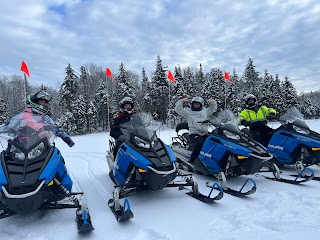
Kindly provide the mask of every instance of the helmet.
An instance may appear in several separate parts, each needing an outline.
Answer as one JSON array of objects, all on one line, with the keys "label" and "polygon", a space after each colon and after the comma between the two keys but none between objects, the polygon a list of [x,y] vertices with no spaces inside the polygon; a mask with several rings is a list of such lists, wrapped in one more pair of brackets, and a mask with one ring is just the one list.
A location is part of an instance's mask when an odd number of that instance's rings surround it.
[{"label": "helmet", "polygon": [[[201,111],[204,104],[204,102],[203,98],[202,98],[198,96],[195,97],[194,96],[191,102],[191,110],[194,111]],[[195,108],[194,105],[194,103],[200,103],[200,107]]]},{"label": "helmet", "polygon": [[47,114],[51,113],[50,112],[48,107],[43,105],[39,104],[39,100],[44,100],[48,104],[51,99],[51,97],[46,91],[42,90],[40,92],[39,90],[36,94],[28,96],[26,100],[26,102],[27,106],[34,109],[40,113],[49,115]]},{"label": "helmet", "polygon": [[[257,103],[257,99],[255,95],[251,94],[246,95],[243,99],[244,103],[245,103],[246,107],[250,108],[254,108],[255,107]],[[251,98],[252,100],[253,98],[254,102],[249,104],[248,102]]]},{"label": "helmet", "polygon": [[[132,98],[128,97],[124,97],[121,101],[120,99],[120,110],[121,112],[125,112],[132,115],[134,106]],[[125,103],[126,104],[131,104],[131,108],[124,108]]]}]

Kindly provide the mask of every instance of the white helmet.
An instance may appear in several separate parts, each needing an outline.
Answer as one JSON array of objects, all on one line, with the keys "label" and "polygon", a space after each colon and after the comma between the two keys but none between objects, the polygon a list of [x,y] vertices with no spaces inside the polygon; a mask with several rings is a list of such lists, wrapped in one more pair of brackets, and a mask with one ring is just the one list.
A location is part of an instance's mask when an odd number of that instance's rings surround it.
[{"label": "white helmet", "polygon": [[[120,111],[123,112],[127,112],[128,114],[132,114],[133,112],[134,106],[133,101],[131,97],[125,97],[119,102],[120,104]],[[126,104],[131,104],[131,108],[124,108],[125,103]]]},{"label": "white helmet", "polygon": [[[194,96],[191,102],[191,110],[194,111],[201,111],[204,104],[204,101],[202,97],[196,96],[195,98]],[[195,103],[200,103],[200,107],[195,108],[193,104]]]}]

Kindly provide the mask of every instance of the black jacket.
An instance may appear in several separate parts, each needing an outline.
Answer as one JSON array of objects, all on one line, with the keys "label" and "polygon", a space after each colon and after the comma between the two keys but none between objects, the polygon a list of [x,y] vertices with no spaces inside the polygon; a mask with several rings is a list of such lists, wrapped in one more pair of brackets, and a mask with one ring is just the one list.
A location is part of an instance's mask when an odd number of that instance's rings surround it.
[{"label": "black jacket", "polygon": [[141,119],[140,115],[139,115],[135,113],[131,115],[125,112],[118,112],[117,116],[114,119],[111,128],[110,136],[114,138],[114,139],[118,139],[119,136],[123,134],[120,128],[120,125],[130,121],[132,119],[130,118],[135,118],[135,121],[137,125],[142,126],[144,125]]}]

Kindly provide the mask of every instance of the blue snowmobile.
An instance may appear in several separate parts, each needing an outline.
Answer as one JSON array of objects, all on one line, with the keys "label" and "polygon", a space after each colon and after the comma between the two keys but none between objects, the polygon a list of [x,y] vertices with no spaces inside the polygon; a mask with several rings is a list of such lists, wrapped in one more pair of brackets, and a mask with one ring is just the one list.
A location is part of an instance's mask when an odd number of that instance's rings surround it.
[{"label": "blue snowmobile", "polygon": [[[238,191],[227,186],[227,177],[234,177],[242,175],[254,174],[258,172],[272,172],[272,178],[281,181],[287,181],[280,177],[280,171],[276,164],[271,162],[273,155],[268,152],[266,148],[259,143],[248,137],[241,132],[239,128],[237,119],[233,113],[229,110],[221,110],[215,119],[197,124],[209,124],[213,125],[211,132],[204,142],[202,149],[197,159],[192,163],[189,162],[193,146],[189,138],[187,123],[179,123],[176,127],[177,137],[172,137],[172,148],[176,155],[179,164],[179,168],[185,169],[189,171],[205,175],[212,175],[218,179],[224,191],[229,194],[240,197],[252,194],[256,191],[256,183],[249,177]],[[252,187],[247,191],[244,190],[247,183],[252,183]],[[212,187],[212,184],[207,183],[207,186]]]},{"label": "blue snowmobile", "polygon": [[[279,165],[293,165],[301,177],[305,177],[307,181],[312,179],[316,180],[320,180],[320,177],[313,177],[313,171],[310,169],[305,167],[320,163],[320,134],[311,130],[305,122],[303,114],[295,107],[290,107],[284,115],[279,118],[281,125],[280,127],[276,129],[269,142],[267,147],[268,151],[275,156],[274,162]],[[302,172],[306,171],[307,170],[312,173],[309,175],[302,175]]]},{"label": "blue snowmobile", "polygon": [[[199,192],[197,183],[191,174],[184,174],[176,168],[176,158],[170,147],[164,143],[161,139],[157,137],[155,129],[157,126],[150,116],[146,114],[139,114],[144,125],[140,125],[141,121],[137,121],[132,116],[130,121],[120,125],[120,128],[126,139],[126,140],[120,147],[114,160],[113,149],[115,145],[114,139],[110,138],[109,144],[110,148],[107,155],[107,159],[110,171],[109,176],[116,185],[113,194],[113,198],[109,200],[109,206],[118,221],[124,221],[134,217],[130,207],[129,201],[126,197],[145,191],[152,190],[161,190],[166,187],[177,187],[181,190],[186,190],[187,194],[205,203],[210,203],[223,197],[223,191],[219,185],[216,183],[207,197]],[[219,192],[216,196],[211,197],[214,188],[218,188]],[[123,207],[120,203],[121,198],[125,198]]]},{"label": "blue snowmobile", "polygon": [[87,232],[94,229],[92,225],[89,211],[85,200],[84,193],[80,192],[75,193],[71,191],[73,183],[67,171],[61,152],[56,148],[54,143],[55,133],[59,127],[44,123],[43,116],[37,116],[26,118],[21,114],[12,119],[9,124],[0,126],[0,141],[3,149],[0,155],[0,219],[19,214],[27,214],[32,213],[40,209],[51,209],[76,208],[76,220],[79,233]]}]

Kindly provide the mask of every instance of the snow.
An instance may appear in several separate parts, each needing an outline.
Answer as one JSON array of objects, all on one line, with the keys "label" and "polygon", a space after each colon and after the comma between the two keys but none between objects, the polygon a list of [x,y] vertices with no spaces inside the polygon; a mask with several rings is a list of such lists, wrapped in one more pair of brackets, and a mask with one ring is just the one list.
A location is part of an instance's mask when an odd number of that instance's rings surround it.
[{"label": "snow", "polygon": [[[239,198],[226,194],[221,200],[209,205],[190,197],[177,189],[166,189],[155,192],[151,192],[129,197],[131,208],[134,214],[134,218],[124,223],[118,223],[107,205],[107,201],[112,196],[113,184],[108,175],[108,167],[105,156],[108,147],[109,133],[97,133],[73,137],[76,145],[71,149],[58,138],[56,144],[63,154],[68,169],[73,179],[75,191],[82,190],[86,195],[95,230],[88,234],[80,235],[77,232],[74,209],[39,211],[33,214],[25,216],[18,215],[1,220],[0,229],[0,239],[26,239],[31,240],[40,239],[107,239],[158,240],[201,239],[230,240],[253,239],[257,240],[298,239],[319,239],[320,233],[319,223],[320,205],[320,181],[311,181],[298,185],[294,185],[268,180],[260,177],[250,176],[257,184],[257,192],[245,198]],[[213,178],[195,175],[201,191],[208,194],[210,189],[205,187],[205,182],[216,180]],[[172,137],[176,135],[174,130],[164,129],[157,133],[169,145]],[[242,176],[237,178],[230,179],[228,183],[234,187],[239,187],[247,177]],[[320,132],[320,120],[311,120],[306,123],[314,130]],[[312,166],[316,176],[320,176],[320,167]],[[287,167],[282,170],[287,173],[294,171]]]}]

